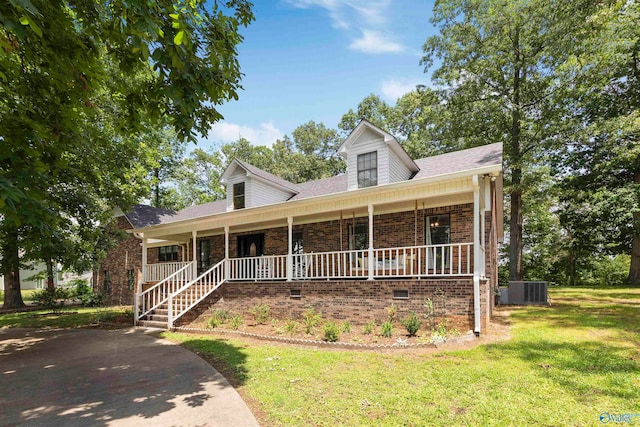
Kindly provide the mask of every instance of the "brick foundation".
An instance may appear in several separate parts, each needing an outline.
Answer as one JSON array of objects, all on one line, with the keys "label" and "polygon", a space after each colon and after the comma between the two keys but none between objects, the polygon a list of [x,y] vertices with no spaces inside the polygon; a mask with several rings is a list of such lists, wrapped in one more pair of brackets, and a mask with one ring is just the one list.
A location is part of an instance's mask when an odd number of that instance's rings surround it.
[{"label": "brick foundation", "polygon": [[[394,303],[398,309],[397,319],[403,319],[413,310],[422,316],[425,312],[424,305],[428,297],[433,300],[436,324],[446,318],[449,325],[463,332],[474,329],[473,300],[473,278],[459,278],[457,279],[346,281],[256,282],[227,282],[190,312],[184,315],[176,324],[183,326],[197,319],[204,320],[211,316],[213,310],[221,308],[249,316],[248,311],[251,307],[264,303],[270,307],[272,317],[279,319],[300,319],[303,311],[310,307],[320,311],[325,319],[348,320],[354,324],[364,324],[370,321],[382,322],[387,316],[387,309]],[[487,324],[487,295],[489,295],[489,284],[484,280],[481,284],[481,323],[483,331]],[[409,299],[393,299],[393,290],[409,290]],[[301,297],[297,298],[290,296],[290,290],[300,290]]]}]

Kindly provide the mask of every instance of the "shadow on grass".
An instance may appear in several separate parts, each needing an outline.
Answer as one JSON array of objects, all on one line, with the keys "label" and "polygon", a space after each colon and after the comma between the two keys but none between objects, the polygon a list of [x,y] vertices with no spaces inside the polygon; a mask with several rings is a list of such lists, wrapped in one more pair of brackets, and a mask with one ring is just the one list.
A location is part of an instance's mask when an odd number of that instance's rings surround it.
[{"label": "shadow on grass", "polygon": [[596,341],[591,341],[576,343],[560,342],[553,342],[546,340],[537,340],[533,341],[519,341],[500,345],[500,353],[510,353],[523,360],[537,366],[539,374],[554,381],[572,392],[604,394],[625,399],[640,398],[640,391],[634,383],[633,379],[640,377],[640,361],[634,357],[629,355],[629,347],[618,346]]},{"label": "shadow on grass", "polygon": [[195,353],[205,360],[223,375],[231,385],[235,388],[242,386],[248,378],[248,371],[245,365],[247,356],[242,347],[233,344],[227,339],[204,339],[195,337],[181,340],[181,345]]}]

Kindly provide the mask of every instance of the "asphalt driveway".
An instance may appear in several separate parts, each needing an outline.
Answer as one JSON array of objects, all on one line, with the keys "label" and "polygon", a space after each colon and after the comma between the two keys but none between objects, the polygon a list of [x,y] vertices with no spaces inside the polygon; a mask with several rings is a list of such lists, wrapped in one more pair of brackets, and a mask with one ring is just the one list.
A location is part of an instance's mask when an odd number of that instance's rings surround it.
[{"label": "asphalt driveway", "polygon": [[53,330],[0,329],[0,425],[69,426],[258,426],[256,420],[238,394],[220,374],[196,355],[178,346],[146,334],[143,330],[130,328],[118,330],[75,329]]}]

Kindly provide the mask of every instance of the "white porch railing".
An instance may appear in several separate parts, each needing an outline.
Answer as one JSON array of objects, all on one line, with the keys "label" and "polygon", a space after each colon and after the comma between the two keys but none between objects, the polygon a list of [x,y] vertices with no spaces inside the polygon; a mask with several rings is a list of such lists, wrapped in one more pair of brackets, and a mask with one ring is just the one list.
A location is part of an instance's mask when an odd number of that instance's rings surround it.
[{"label": "white porch railing", "polygon": [[224,259],[193,280],[171,294],[168,299],[168,329],[172,328],[174,321],[183,315],[220,286],[226,281],[225,264],[225,260]]},{"label": "white porch railing", "polygon": [[349,251],[328,252],[300,254],[293,255],[293,279],[318,279],[327,280],[345,278],[367,277],[368,273],[367,254],[368,250],[353,250]]},{"label": "white porch railing", "polygon": [[150,264],[146,265],[145,280],[147,282],[158,282],[163,280],[169,276],[182,269],[184,266],[193,264],[190,262],[164,262],[162,263],[154,264]]},{"label": "white porch railing", "polygon": [[401,277],[468,276],[473,275],[472,253],[472,243],[459,243],[455,244],[431,245],[374,250],[374,270],[373,274],[374,278],[391,277]]},{"label": "white porch railing", "polygon": [[138,294],[135,300],[136,305],[135,310],[136,321],[144,316],[149,314],[161,305],[166,303],[170,294],[176,291],[186,284],[193,280],[194,262],[187,262],[179,269],[161,280],[156,284],[150,288]]},{"label": "white porch railing", "polygon": [[233,258],[229,260],[229,280],[251,280],[255,281],[262,280],[287,280],[286,262],[287,255],[264,255],[266,256],[239,258]]}]

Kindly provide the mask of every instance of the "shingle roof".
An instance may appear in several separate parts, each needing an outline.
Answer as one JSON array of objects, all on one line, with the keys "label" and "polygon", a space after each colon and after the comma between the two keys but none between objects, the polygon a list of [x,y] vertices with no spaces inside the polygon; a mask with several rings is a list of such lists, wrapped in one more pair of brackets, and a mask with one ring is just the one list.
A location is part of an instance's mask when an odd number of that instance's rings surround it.
[{"label": "shingle roof", "polygon": [[337,176],[311,181],[304,183],[298,184],[299,193],[289,200],[298,200],[313,197],[347,191],[347,175],[343,174]]},{"label": "shingle roof", "polygon": [[238,159],[235,159],[238,163],[250,173],[268,181],[272,182],[278,185],[286,188],[292,191],[297,193],[298,189],[297,185],[277,176],[270,173]]},{"label": "shingle roof", "polygon": [[[485,166],[500,165],[502,161],[502,143],[497,143],[415,160],[420,170],[412,179],[418,179],[480,168]],[[131,213],[126,216],[135,228],[141,228],[153,225],[170,223],[184,220],[193,219],[226,212],[227,204],[225,199],[212,202],[188,207],[177,212],[143,205],[135,205]],[[290,200],[299,200],[347,191],[348,183],[346,174],[307,182],[299,184],[293,184],[276,176],[247,163],[238,161],[250,173],[288,188],[297,193]]]},{"label": "shingle roof", "polygon": [[124,215],[134,228],[141,228],[168,222],[176,213],[176,211],[168,209],[159,208],[147,205],[137,204],[132,206],[131,211]]},{"label": "shingle roof", "polygon": [[486,145],[469,149],[452,152],[416,160],[416,164],[420,167],[420,171],[412,179],[419,179],[439,175],[474,169],[482,167],[502,164],[502,143],[493,143],[495,144]]}]

